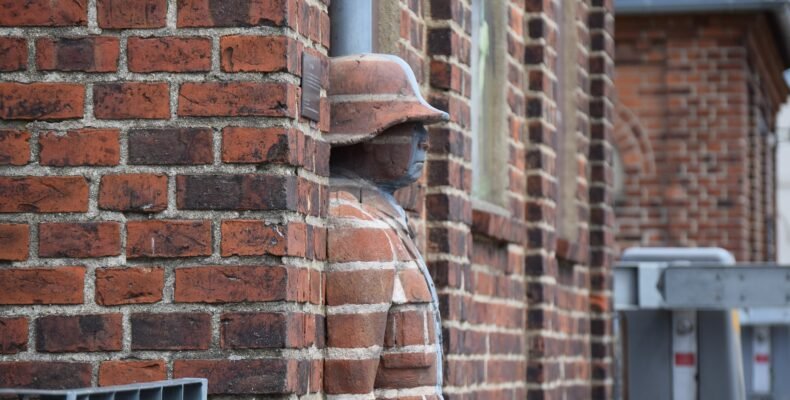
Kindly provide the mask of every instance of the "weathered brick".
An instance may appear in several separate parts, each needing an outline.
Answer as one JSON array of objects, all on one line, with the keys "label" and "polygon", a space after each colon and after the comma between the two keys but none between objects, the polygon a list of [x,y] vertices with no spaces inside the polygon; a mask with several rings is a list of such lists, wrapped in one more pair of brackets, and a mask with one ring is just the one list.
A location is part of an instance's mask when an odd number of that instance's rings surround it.
[{"label": "weathered brick", "polygon": [[0,118],[11,120],[59,120],[81,118],[84,112],[84,99],[85,93],[84,86],[80,84],[64,83],[24,83],[2,82],[0,86]]},{"label": "weathered brick", "polygon": [[162,211],[167,208],[167,185],[168,179],[166,175],[150,174],[126,174],[122,175],[105,175],[101,179],[98,204],[101,209],[129,212],[138,212],[153,213]]},{"label": "weathered brick", "polygon": [[289,299],[289,275],[286,267],[274,266],[201,266],[175,269],[175,301],[181,303],[223,303],[246,302],[260,302],[284,300]]},{"label": "weathered brick", "polygon": [[18,71],[26,69],[28,61],[28,54],[27,43],[24,38],[14,37],[0,37],[0,72],[9,72]]},{"label": "weathered brick", "polygon": [[294,22],[296,18],[296,6],[292,0],[273,0],[269,1],[251,0],[183,0],[178,2],[178,19],[177,23],[179,28],[190,27],[233,27],[256,26],[282,26]]},{"label": "weathered brick", "polygon": [[[284,313],[226,313],[221,316],[221,331],[220,344],[223,349],[264,349],[268,348],[275,349],[290,347],[297,343],[299,338],[289,338],[289,325],[293,325],[296,319]],[[304,334],[303,330],[297,333]]]},{"label": "weathered brick", "polygon": [[383,355],[376,376],[375,384],[377,388],[394,389],[404,389],[416,387],[431,386],[435,385],[437,380],[436,371],[436,358],[434,354],[416,353],[395,353]]},{"label": "weathered brick", "polygon": [[300,132],[281,128],[251,128],[229,127],[222,130],[222,154],[223,163],[281,163],[294,165],[298,164],[298,153],[303,150],[299,146],[299,137],[303,136]]},{"label": "weathered brick", "polygon": [[364,394],[368,393],[373,389],[376,376],[375,368],[378,362],[378,359],[345,360],[326,359],[324,367],[324,378],[325,384],[324,389],[327,394]]},{"label": "weathered brick", "polygon": [[150,221],[131,221],[127,223],[127,257],[132,258],[146,257],[151,258],[163,258],[184,257],[207,256],[211,254],[212,246],[211,225],[210,221],[168,220],[152,220]]},{"label": "weathered brick", "polygon": [[327,345],[330,347],[341,348],[365,348],[375,346],[382,346],[384,343],[384,335],[387,324],[387,312],[381,312],[379,313],[337,314],[331,314],[326,317],[326,322],[328,327],[327,336]]},{"label": "weathered brick", "polygon": [[276,72],[280,71],[297,72],[298,62],[297,42],[284,36],[253,36],[236,35],[222,37],[220,42],[221,60],[222,70],[226,72]]},{"label": "weathered brick", "polygon": [[62,316],[58,315],[43,316],[36,319],[36,350],[40,352],[80,352],[119,351],[122,347],[122,314],[98,314],[94,315]]},{"label": "weathered brick", "polygon": [[53,269],[37,268],[13,269],[0,269],[0,305],[54,304],[81,304],[83,300],[83,291],[85,271],[84,267],[58,267]]},{"label": "weathered brick", "polygon": [[129,131],[129,164],[168,165],[210,164],[213,160],[213,153],[212,130],[204,128],[171,128],[167,129],[155,129],[135,130]]},{"label": "weathered brick", "polygon": [[88,0],[28,0],[24,1],[14,0],[0,0],[0,9],[4,11],[0,15],[0,26],[83,26],[87,24]]},{"label": "weathered brick", "polygon": [[208,350],[211,340],[211,316],[206,313],[170,313],[162,314],[136,313],[131,316],[132,350]]},{"label": "weathered brick", "polygon": [[115,256],[120,254],[121,250],[120,233],[120,224],[116,222],[89,222],[85,223],[39,223],[39,257],[58,257],[81,258]]},{"label": "weathered brick", "polygon": [[0,362],[0,382],[3,382],[4,387],[15,388],[58,389],[71,389],[91,386],[92,367],[90,363],[76,362],[30,361],[10,361],[8,362]]},{"label": "weathered brick", "polygon": [[393,261],[394,257],[401,260],[410,259],[405,249],[400,246],[400,239],[387,229],[367,228],[343,228],[329,229],[327,245],[329,261],[336,262],[369,261]]},{"label": "weathered brick", "polygon": [[204,210],[278,210],[294,209],[296,201],[295,179],[291,177],[251,174],[244,175],[179,175],[176,180],[177,192],[177,204],[179,209]]},{"label": "weathered brick", "polygon": [[124,83],[110,83],[96,84],[93,89],[94,103],[94,115],[99,119],[166,119],[170,117],[170,110],[169,91],[167,83],[152,83],[126,82]]},{"label": "weathered brick", "polygon": [[30,160],[30,147],[29,143],[31,135],[28,131],[10,130],[0,130],[0,165],[8,165],[19,166],[26,165]]},{"label": "weathered brick", "polygon": [[83,129],[69,131],[63,135],[53,132],[40,134],[39,141],[40,150],[39,155],[41,165],[56,166],[60,167],[67,166],[113,166],[118,164],[120,160],[119,130],[113,129]]},{"label": "weathered brick", "polygon": [[208,83],[182,83],[179,90],[178,113],[180,117],[221,117],[244,116],[280,117],[295,117],[297,109],[296,100],[296,89],[293,85],[285,83],[251,82],[212,82]]},{"label": "weathered brick", "polygon": [[0,212],[36,212],[43,213],[66,212],[86,212],[88,208],[88,186],[85,178],[80,176],[64,176],[60,177],[0,177],[0,193],[4,193],[0,198]]},{"label": "weathered brick", "polygon": [[377,269],[373,270],[339,271],[330,271],[326,273],[326,304],[331,306],[347,304],[377,304],[389,302],[392,297],[395,271],[391,269]]},{"label": "weathered brick", "polygon": [[157,267],[133,267],[129,268],[98,268],[95,273],[96,277],[96,304],[107,306],[126,304],[142,304],[155,303],[161,301],[163,296],[164,276],[164,269]]},{"label": "weathered brick", "polygon": [[36,66],[39,71],[69,71],[92,72],[114,72],[118,69],[119,51],[119,39],[115,37],[53,38],[45,37],[36,40]]},{"label": "weathered brick", "polygon": [[106,29],[143,28],[162,28],[166,25],[167,4],[167,0],[97,0],[97,12],[98,22],[100,27]]},{"label": "weathered brick", "polygon": [[143,73],[158,72],[202,72],[211,70],[211,39],[207,38],[154,37],[147,38],[139,37],[133,37],[128,39],[127,49],[128,53],[128,67],[131,72]]},{"label": "weathered brick", "polygon": [[2,223],[0,226],[0,260],[7,261],[22,261],[28,259],[29,245],[29,226],[26,224],[8,224]]},{"label": "weathered brick", "polygon": [[98,382],[100,386],[124,385],[128,384],[159,381],[167,379],[165,364],[164,360],[114,360],[102,362],[99,368],[99,373]]},{"label": "weathered brick", "polygon": [[301,257],[305,257],[307,244],[303,224],[293,223],[286,226],[276,225],[269,225],[259,220],[227,220],[222,222],[221,229],[221,254],[225,257],[236,255],[243,256],[265,255],[269,254],[281,256],[286,255]]},{"label": "weathered brick", "polygon": [[0,354],[15,354],[27,350],[28,334],[28,320],[23,317],[0,317]]},{"label": "weathered brick", "polygon": [[173,368],[173,378],[196,377],[208,379],[209,394],[281,394],[292,393],[298,377],[296,373],[296,361],[279,358],[271,358],[269,359],[247,360],[228,360],[224,359],[212,360],[175,360]]}]

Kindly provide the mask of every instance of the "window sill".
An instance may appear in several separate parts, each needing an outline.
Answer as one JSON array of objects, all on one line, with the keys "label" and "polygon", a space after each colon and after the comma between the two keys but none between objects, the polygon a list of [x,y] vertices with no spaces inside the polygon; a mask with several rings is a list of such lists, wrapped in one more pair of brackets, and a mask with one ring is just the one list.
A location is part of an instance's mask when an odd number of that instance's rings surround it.
[{"label": "window sill", "polygon": [[526,227],[523,221],[515,220],[510,212],[502,207],[494,204],[477,199],[472,199],[472,220],[471,229],[473,234],[478,234],[504,242],[519,243],[526,243]]}]

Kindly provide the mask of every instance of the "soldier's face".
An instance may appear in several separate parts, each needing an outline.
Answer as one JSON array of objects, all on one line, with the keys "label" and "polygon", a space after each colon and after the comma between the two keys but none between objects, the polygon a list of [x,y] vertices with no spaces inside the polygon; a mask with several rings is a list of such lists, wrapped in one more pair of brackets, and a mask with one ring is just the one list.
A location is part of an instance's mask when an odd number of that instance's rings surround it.
[{"label": "soldier's face", "polygon": [[[376,171],[377,176],[375,180],[381,184],[397,187],[403,187],[417,180],[421,175],[426,161],[428,146],[428,134],[423,124],[419,123],[409,123],[399,125],[389,129],[368,143],[365,147],[374,162]],[[364,169],[367,166],[361,165]]]}]

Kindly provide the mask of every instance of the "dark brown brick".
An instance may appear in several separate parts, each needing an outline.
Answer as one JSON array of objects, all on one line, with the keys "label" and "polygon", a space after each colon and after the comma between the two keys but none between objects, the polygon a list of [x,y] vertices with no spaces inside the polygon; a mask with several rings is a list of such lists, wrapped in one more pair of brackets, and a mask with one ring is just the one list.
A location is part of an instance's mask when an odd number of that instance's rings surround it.
[{"label": "dark brown brick", "polygon": [[166,165],[209,164],[213,162],[213,146],[211,130],[206,128],[174,128],[170,129],[157,129],[135,130],[129,132],[129,164]]},{"label": "dark brown brick", "polygon": [[208,350],[211,340],[211,319],[208,313],[175,313],[159,314],[137,313],[131,315],[132,337],[132,350]]},{"label": "dark brown brick", "polygon": [[288,314],[282,313],[226,313],[221,316],[221,347],[227,349],[263,349],[270,348],[275,349],[289,347],[295,338],[288,339],[289,323],[293,324],[293,318],[289,318]]},{"label": "dark brown brick", "polygon": [[120,224],[116,222],[94,222],[90,223],[39,223],[39,257],[58,257],[81,258],[114,256],[119,255],[121,250],[120,237]]},{"label": "dark brown brick", "polygon": [[178,2],[178,27],[233,27],[256,26],[282,26],[296,21],[296,3],[291,0],[272,0],[268,1],[246,0],[183,0]]},{"label": "dark brown brick", "polygon": [[122,314],[104,314],[102,315],[91,315],[63,316],[55,315],[39,317],[36,321],[36,350],[40,352],[82,352],[115,351],[122,350]]},{"label": "dark brown brick", "polygon": [[45,37],[36,40],[36,66],[39,71],[70,71],[106,73],[117,71],[119,56],[119,39],[114,37],[53,38]]},{"label": "dark brown brick", "polygon": [[250,175],[178,175],[177,180],[177,204],[180,209],[201,210],[278,210],[295,209],[296,197],[295,179],[291,177],[248,174]]},{"label": "dark brown brick", "polygon": [[99,27],[107,29],[142,28],[160,28],[165,26],[166,22],[167,4],[167,0],[97,0],[97,12]]},{"label": "dark brown brick", "polygon": [[212,248],[211,223],[206,221],[151,220],[153,221],[131,221],[127,223],[127,257],[132,258],[146,257],[151,258],[163,258],[184,257],[207,256],[211,254]]},{"label": "dark brown brick", "polygon": [[11,362],[0,362],[0,380],[4,387],[15,388],[58,389],[71,389],[91,386],[92,367],[90,363],[73,362],[29,361],[13,361]]},{"label": "dark brown brick", "polygon": [[289,370],[297,370],[296,360],[276,359],[271,359],[247,360],[179,360],[174,362],[173,372],[174,378],[193,377],[207,378],[209,383],[209,394],[285,394],[295,392],[296,380],[298,376],[291,377]]},{"label": "dark brown brick", "polygon": [[0,0],[0,10],[4,10],[0,15],[0,26],[83,26],[87,24],[87,6],[88,0]]}]

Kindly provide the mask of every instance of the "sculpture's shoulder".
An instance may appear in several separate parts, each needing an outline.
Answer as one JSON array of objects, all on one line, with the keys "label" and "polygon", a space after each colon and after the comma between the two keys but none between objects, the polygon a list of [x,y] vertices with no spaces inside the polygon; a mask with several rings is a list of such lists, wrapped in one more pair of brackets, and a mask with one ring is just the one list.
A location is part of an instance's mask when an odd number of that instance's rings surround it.
[{"label": "sculpture's shoulder", "polygon": [[327,251],[330,262],[393,262],[410,260],[414,258],[401,238],[405,235],[395,217],[391,217],[392,210],[386,208],[386,203],[377,198],[375,194],[354,192],[353,190],[333,189],[330,195],[327,240]]}]

